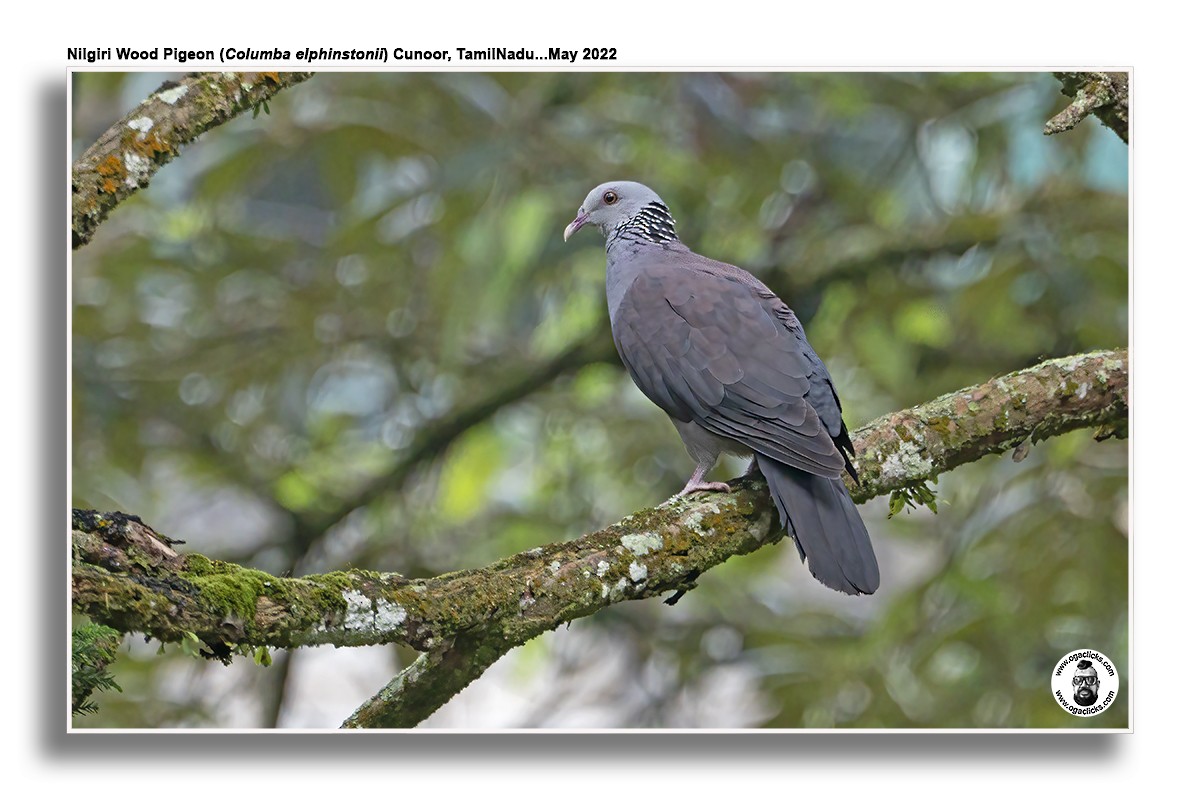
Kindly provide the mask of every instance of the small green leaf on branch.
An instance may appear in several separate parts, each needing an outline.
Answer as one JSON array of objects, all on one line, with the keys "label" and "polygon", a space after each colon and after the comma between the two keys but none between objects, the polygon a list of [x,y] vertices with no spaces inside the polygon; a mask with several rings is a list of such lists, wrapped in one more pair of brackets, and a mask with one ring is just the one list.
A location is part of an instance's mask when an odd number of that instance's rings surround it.
[{"label": "small green leaf on branch", "polygon": [[[907,508],[915,508],[922,505],[927,506],[935,515],[937,511],[937,505],[936,494],[927,482],[919,482],[898,488],[892,492],[889,499],[889,519]],[[938,478],[934,477],[929,483],[936,484]]]}]

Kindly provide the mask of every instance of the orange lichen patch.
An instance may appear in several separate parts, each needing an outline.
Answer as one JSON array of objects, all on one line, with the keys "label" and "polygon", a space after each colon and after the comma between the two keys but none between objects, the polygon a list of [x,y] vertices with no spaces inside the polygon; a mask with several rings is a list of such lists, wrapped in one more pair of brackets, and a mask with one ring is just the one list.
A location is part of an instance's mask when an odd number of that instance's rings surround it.
[{"label": "orange lichen patch", "polygon": [[172,145],[151,130],[139,131],[132,129],[127,129],[122,133],[121,140],[124,148],[151,161],[161,161],[160,156],[173,153]]},{"label": "orange lichen patch", "polygon": [[122,178],[126,171],[120,159],[113,155],[109,155],[96,166],[96,172],[101,178],[99,190],[104,193],[117,194],[118,183],[114,178]]},{"label": "orange lichen patch", "polygon": [[122,176],[125,171],[121,161],[114,155],[110,155],[96,166],[96,172],[103,177],[109,178]]},{"label": "orange lichen patch", "polygon": [[144,136],[132,138],[127,144],[130,149],[151,160],[157,160],[160,155],[172,152],[172,146],[153,133],[148,132]]}]

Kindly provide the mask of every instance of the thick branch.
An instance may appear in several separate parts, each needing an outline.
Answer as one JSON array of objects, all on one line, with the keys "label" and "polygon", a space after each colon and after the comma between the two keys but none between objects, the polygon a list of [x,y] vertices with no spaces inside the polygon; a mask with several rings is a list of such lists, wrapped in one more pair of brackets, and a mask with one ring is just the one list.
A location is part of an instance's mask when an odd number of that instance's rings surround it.
[{"label": "thick branch", "polygon": [[1128,355],[1125,349],[1090,353],[1051,360],[880,418],[853,432],[861,484],[850,491],[857,502],[928,479],[992,453],[1001,453],[1029,441],[1036,442],[1080,428],[1093,427],[1102,430],[1102,436],[1123,435],[1127,423]]},{"label": "thick branch", "polygon": [[1046,123],[1043,133],[1050,135],[1072,129],[1089,115],[1095,115],[1105,125],[1114,131],[1128,144],[1129,94],[1129,74],[1122,72],[1057,72],[1053,74],[1063,83],[1062,94],[1073,98],[1071,104]]},{"label": "thick branch", "polygon": [[[783,536],[764,483],[743,479],[731,494],[693,496],[639,512],[601,531],[511,556],[487,567],[416,581],[394,574],[354,571],[287,579],[178,552],[133,516],[76,511],[73,518],[73,606],[96,620],[125,631],[141,631],[168,642],[196,634],[218,658],[228,661],[234,649],[254,646],[293,647],[328,643],[347,645],[403,642],[427,652],[346,724],[402,726],[417,723],[468,684],[504,652],[564,623],[617,602],[688,590],[702,573],[734,556],[749,553]],[[857,502],[920,482],[983,456],[1083,427],[1122,430],[1127,419],[1128,353],[1117,349],[1052,360],[875,420],[854,433],[861,483],[850,488]]]},{"label": "thick branch", "polygon": [[177,83],[165,84],[101,136],[72,166],[72,246],[74,250],[88,242],[113,208],[139,189],[146,187],[159,168],[173,159],[182,147],[206,131],[223,123],[247,110],[264,104],[279,91],[311,77],[312,72],[262,72],[258,73],[192,73]]}]

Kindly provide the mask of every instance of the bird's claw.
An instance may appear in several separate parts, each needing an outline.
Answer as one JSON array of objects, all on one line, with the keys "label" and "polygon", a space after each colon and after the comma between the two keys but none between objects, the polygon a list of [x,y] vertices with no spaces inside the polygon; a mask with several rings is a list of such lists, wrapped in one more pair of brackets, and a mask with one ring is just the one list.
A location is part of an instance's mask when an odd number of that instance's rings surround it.
[{"label": "bird's claw", "polygon": [[708,482],[698,481],[696,482],[690,482],[674,497],[683,497],[693,493],[704,491],[709,491],[727,493],[733,492],[731,488],[727,483],[719,482]]}]

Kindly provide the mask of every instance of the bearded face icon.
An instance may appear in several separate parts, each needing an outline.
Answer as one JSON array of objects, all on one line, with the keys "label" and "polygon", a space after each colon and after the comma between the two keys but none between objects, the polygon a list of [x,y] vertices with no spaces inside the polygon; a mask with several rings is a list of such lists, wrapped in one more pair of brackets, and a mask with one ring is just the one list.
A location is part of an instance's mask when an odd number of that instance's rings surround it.
[{"label": "bearded face icon", "polygon": [[1085,659],[1079,661],[1073,677],[1074,699],[1077,704],[1085,707],[1093,705],[1098,700],[1099,686],[1099,679],[1096,671],[1091,661]]}]

